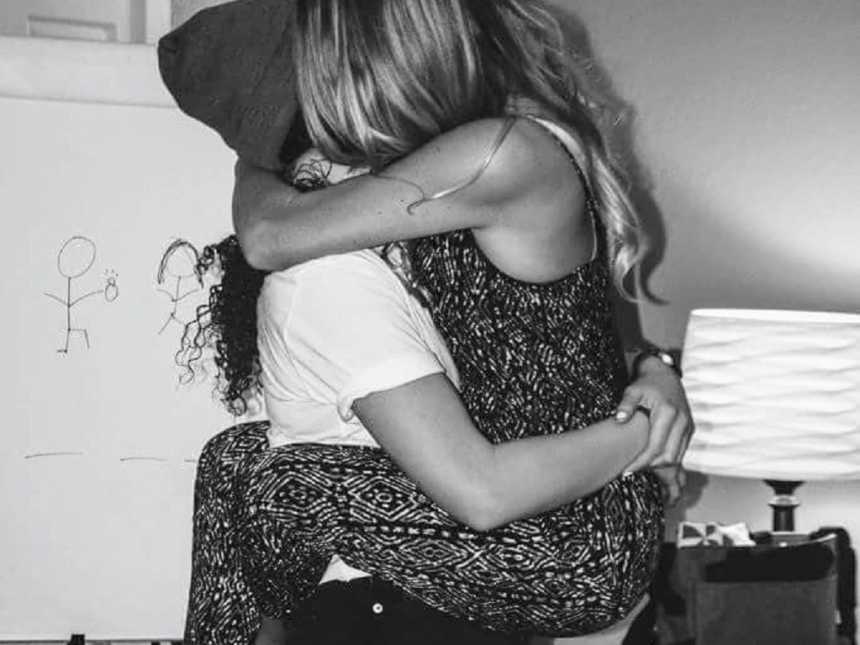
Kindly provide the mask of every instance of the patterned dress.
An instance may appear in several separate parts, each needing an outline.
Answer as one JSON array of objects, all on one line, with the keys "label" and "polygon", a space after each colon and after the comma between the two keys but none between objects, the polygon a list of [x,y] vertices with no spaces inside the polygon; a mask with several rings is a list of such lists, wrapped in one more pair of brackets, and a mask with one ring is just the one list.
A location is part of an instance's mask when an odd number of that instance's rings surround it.
[{"label": "patterned dress", "polygon": [[[235,485],[222,493],[231,509],[221,512],[234,535],[219,540],[199,538],[201,548],[221,551],[195,558],[188,641],[217,642],[203,633],[218,624],[228,631],[253,622],[246,611],[210,602],[207,616],[196,615],[195,581],[214,556],[227,576],[235,597],[246,603],[249,589],[265,615],[287,615],[312,593],[332,554],[337,553],[347,564],[376,575],[435,608],[497,630],[561,636],[585,634],[605,628],[626,615],[644,595],[653,572],[663,529],[661,491],[655,476],[642,472],[617,478],[597,492],[558,509],[487,532],[477,532],[456,522],[429,500],[379,449],[302,445],[248,453],[236,471]],[[461,395],[478,429],[494,443],[581,428],[611,416],[627,381],[608,294],[610,280],[605,245],[601,240],[593,258],[562,279],[542,284],[522,282],[503,273],[486,258],[468,230],[419,239],[409,250],[414,277],[431,298],[431,313],[451,352],[461,376]],[[209,511],[197,506],[195,531],[200,527]],[[235,572],[236,560],[243,562],[244,578]],[[598,234],[603,231],[588,200]],[[233,432],[258,432],[248,425]]]}]

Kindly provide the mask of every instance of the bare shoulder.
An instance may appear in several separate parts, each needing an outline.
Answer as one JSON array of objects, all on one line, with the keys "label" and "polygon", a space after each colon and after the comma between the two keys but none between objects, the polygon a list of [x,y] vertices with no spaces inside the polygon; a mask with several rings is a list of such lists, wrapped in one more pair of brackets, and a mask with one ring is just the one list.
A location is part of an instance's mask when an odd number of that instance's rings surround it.
[{"label": "bare shoulder", "polygon": [[561,148],[548,133],[523,118],[488,118],[470,122],[442,134],[402,161],[392,166],[391,175],[421,177],[421,185],[427,195],[445,191],[469,182],[468,188],[457,193],[453,198],[466,201],[474,205],[499,205],[512,200],[520,200],[531,193],[549,188],[557,188],[570,180],[570,164]]},{"label": "bare shoulder", "polygon": [[500,117],[476,120],[462,125],[439,136],[431,143],[451,154],[458,153],[463,156],[474,158],[483,156],[490,152],[494,153],[492,159],[494,164],[503,166],[510,162],[519,162],[547,157],[551,159],[559,156],[554,154],[560,147],[545,128],[524,117]]}]

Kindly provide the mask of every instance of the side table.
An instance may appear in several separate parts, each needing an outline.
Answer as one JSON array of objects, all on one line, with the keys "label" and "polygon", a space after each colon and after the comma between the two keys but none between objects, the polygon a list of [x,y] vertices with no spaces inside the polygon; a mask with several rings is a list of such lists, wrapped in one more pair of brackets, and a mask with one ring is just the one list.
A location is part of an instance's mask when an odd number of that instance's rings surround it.
[{"label": "side table", "polygon": [[[852,554],[846,536],[840,536],[837,530],[828,529],[810,535],[773,534],[763,543],[748,547],[701,546],[677,549],[673,544],[664,545],[661,564],[652,589],[660,645],[838,645],[836,617],[838,601],[845,601],[845,585],[839,586],[840,568]],[[850,619],[853,638],[853,602],[849,618],[843,615],[842,623]]]}]

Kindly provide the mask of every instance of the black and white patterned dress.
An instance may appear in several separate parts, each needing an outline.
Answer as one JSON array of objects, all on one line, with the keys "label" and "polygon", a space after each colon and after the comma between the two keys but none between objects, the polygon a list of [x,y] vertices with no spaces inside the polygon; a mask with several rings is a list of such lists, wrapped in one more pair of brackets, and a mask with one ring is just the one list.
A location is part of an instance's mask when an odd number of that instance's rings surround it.
[{"label": "black and white patterned dress", "polygon": [[[245,425],[226,435],[209,467],[224,461],[237,464],[231,483],[218,482],[221,493],[199,491],[195,520],[195,558],[187,639],[191,642],[239,642],[257,616],[248,606],[250,592],[265,615],[286,615],[312,593],[332,554],[337,553],[347,564],[382,578],[431,606],[497,630],[552,635],[579,635],[603,629],[626,615],[644,595],[653,573],[663,529],[660,484],[652,474],[642,472],[617,478],[595,493],[551,512],[481,534],[457,523],[422,494],[379,449],[306,445],[263,450],[253,440],[261,428]],[[627,381],[608,292],[610,281],[605,243],[600,242],[593,258],[562,279],[542,284],[522,282],[503,273],[486,258],[468,230],[427,237],[412,244],[410,255],[414,277],[432,299],[431,313],[451,352],[461,376],[461,396],[479,430],[494,443],[581,428],[611,416]],[[210,578],[223,574],[228,592],[215,601],[196,597],[220,586]],[[254,446],[243,458],[224,451],[225,443]],[[208,520],[204,499],[221,500],[210,504],[220,519]],[[245,576],[235,570],[241,559]]]}]

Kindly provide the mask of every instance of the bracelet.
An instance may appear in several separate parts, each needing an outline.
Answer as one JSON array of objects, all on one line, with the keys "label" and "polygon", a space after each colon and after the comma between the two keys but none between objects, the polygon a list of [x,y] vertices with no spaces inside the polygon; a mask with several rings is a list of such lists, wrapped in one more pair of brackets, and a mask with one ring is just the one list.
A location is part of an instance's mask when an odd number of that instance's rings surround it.
[{"label": "bracelet", "polygon": [[632,362],[631,371],[634,376],[638,374],[642,362],[649,357],[655,357],[675,372],[677,376],[681,377],[682,373],[679,365],[674,356],[670,353],[653,344],[645,343],[638,348],[637,353]]}]

